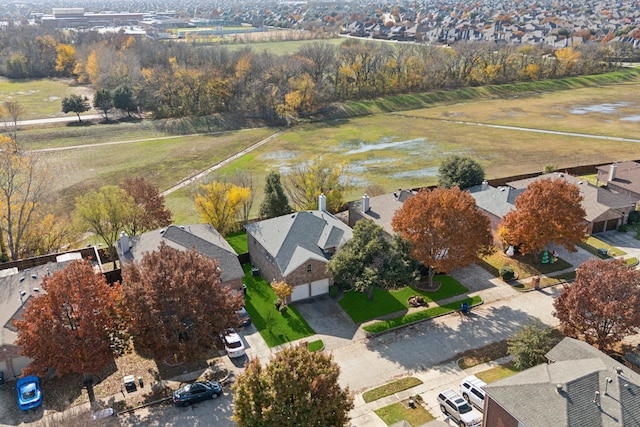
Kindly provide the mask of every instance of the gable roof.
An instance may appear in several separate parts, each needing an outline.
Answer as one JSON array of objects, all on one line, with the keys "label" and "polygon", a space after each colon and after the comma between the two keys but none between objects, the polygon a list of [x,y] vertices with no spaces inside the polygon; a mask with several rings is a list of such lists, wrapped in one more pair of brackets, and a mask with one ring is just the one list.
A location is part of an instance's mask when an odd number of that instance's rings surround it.
[{"label": "gable roof", "polygon": [[494,215],[499,218],[503,217],[515,207],[515,199],[526,189],[517,189],[505,186],[495,187],[481,184],[469,188],[468,191],[475,200],[478,207],[485,211]]},{"label": "gable roof", "polygon": [[616,186],[640,195],[640,163],[635,161],[623,161],[615,163],[615,175],[613,181],[608,181],[608,178],[612,165],[597,166],[598,174],[607,176],[607,184],[611,183]]},{"label": "gable roof", "polygon": [[608,356],[586,343],[570,338],[565,338],[546,355],[550,363],[536,366],[491,384],[484,387],[485,393],[525,427],[602,426],[625,426],[638,425],[640,418],[640,376]]},{"label": "gable roof", "polygon": [[634,205],[631,201],[623,197],[604,188],[594,186],[578,178],[565,173],[549,173],[535,177],[509,182],[508,185],[520,189],[525,189],[533,182],[542,179],[550,178],[551,179],[562,179],[571,184],[575,184],[579,189],[580,193],[584,198],[582,205],[586,214],[585,219],[591,222],[619,218],[624,217],[622,213],[611,211],[624,208]]},{"label": "gable roof", "polygon": [[209,258],[218,260],[218,264],[222,271],[220,279],[224,282],[244,277],[244,273],[234,250],[224,238],[209,224],[196,224],[180,227],[172,225],[164,229],[151,231],[129,238],[129,251],[123,250],[122,239],[116,245],[120,259],[124,262],[131,262],[142,259],[145,254],[157,250],[162,242],[175,249],[182,250],[190,250],[195,248],[197,252]]},{"label": "gable roof", "polygon": [[246,225],[247,234],[256,239],[275,261],[282,274],[286,276],[300,266],[311,259],[326,262],[332,252],[338,249],[352,237],[352,229],[330,214],[324,211],[316,210],[314,211],[304,211],[269,219]]}]

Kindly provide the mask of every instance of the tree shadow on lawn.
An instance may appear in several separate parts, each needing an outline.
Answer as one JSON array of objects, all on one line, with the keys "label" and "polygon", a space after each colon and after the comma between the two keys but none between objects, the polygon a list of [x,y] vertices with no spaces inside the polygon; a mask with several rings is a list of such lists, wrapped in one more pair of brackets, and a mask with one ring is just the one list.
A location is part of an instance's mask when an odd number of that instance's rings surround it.
[{"label": "tree shadow on lawn", "polygon": [[[369,339],[366,344],[368,349],[378,354],[383,358],[399,365],[408,370],[424,370],[435,367],[444,372],[456,371],[455,366],[448,365],[436,366],[441,363],[451,360],[455,355],[472,349],[479,348],[491,343],[512,337],[520,329],[533,321],[535,317],[519,309],[503,306],[486,308],[481,314],[473,311],[469,316],[451,326],[451,322],[445,322],[427,321],[401,328]],[[456,312],[452,316],[459,316]]]},{"label": "tree shadow on lawn", "polygon": [[379,289],[374,289],[373,295],[373,299],[369,300],[366,293],[351,291],[345,292],[343,297],[339,302],[340,305],[355,323],[359,323],[375,319],[381,319],[391,317],[398,317],[407,313],[410,307],[408,301],[409,298],[416,295],[422,295],[429,306],[433,306],[433,302],[439,301],[443,299],[467,293],[468,289],[450,276],[439,275],[434,277],[434,282],[440,282],[441,286],[439,290],[435,292],[417,290],[413,287],[405,287],[391,291]]}]

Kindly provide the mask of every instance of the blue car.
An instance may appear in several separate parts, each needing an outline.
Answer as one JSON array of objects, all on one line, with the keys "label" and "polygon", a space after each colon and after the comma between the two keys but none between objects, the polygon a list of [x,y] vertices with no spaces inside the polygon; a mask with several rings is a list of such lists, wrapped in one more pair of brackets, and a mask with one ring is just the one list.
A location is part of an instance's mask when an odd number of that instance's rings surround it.
[{"label": "blue car", "polygon": [[38,407],[42,404],[42,395],[40,385],[40,379],[36,376],[32,375],[17,379],[16,386],[19,408],[24,411]]}]

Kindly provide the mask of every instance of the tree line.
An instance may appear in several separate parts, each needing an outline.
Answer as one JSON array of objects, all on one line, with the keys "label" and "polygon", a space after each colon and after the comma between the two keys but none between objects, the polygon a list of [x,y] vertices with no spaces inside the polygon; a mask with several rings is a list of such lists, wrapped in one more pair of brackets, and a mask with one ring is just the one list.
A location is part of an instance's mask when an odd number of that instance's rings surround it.
[{"label": "tree line", "polygon": [[604,72],[617,66],[620,53],[616,46],[588,44],[554,50],[530,45],[520,47],[479,42],[466,42],[447,47],[411,44],[394,44],[348,39],[337,46],[314,42],[284,56],[250,49],[230,49],[224,46],[199,46],[183,42],[159,41],[122,34],[104,35],[58,31],[47,34],[42,29],[18,27],[0,34],[0,74],[14,79],[53,77],[75,78],[80,84],[90,84],[97,90],[126,92],[123,111],[145,110],[157,118],[199,116],[221,113],[234,113],[271,121],[289,121],[323,112],[334,102],[368,99],[384,96],[474,86],[539,80]]}]

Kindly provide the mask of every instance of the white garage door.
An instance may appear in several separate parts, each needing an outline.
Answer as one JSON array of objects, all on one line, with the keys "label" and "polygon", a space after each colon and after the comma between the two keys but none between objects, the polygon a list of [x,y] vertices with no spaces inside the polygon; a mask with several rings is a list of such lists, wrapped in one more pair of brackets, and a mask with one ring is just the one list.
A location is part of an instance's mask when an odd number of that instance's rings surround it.
[{"label": "white garage door", "polygon": [[300,300],[309,298],[309,291],[308,284],[304,284],[293,287],[291,297],[291,302],[299,301]]},{"label": "white garage door", "polygon": [[326,294],[329,292],[329,279],[327,278],[328,279],[324,279],[316,281],[311,283],[311,296],[314,296]]}]

